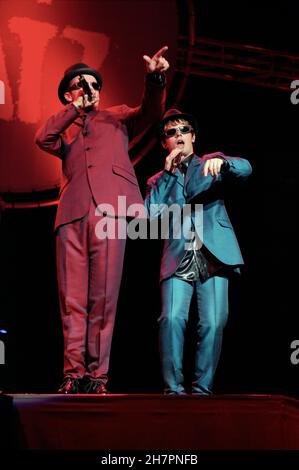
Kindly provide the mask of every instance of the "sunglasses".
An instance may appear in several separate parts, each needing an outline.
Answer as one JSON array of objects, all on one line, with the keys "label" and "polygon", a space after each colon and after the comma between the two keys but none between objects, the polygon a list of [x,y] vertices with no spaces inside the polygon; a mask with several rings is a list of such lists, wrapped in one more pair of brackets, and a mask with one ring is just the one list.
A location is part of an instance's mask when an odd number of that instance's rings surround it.
[{"label": "sunglasses", "polygon": [[[69,86],[68,91],[70,91],[79,90],[83,88],[83,87],[80,81],[74,84],[70,87]],[[93,88],[94,90],[99,91],[100,89],[100,84],[97,82],[93,82],[89,83]]]},{"label": "sunglasses", "polygon": [[182,134],[186,134],[191,132],[195,130],[189,125],[184,125],[182,126],[175,127],[165,130],[164,133],[163,133],[165,137],[172,137],[176,135],[179,131]]}]

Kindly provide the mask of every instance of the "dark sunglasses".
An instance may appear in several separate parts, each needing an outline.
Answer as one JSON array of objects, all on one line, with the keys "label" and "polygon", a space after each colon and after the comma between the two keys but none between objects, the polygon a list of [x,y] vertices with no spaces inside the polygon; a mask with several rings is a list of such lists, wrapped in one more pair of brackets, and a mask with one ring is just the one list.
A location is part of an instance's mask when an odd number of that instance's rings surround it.
[{"label": "dark sunglasses", "polygon": [[[69,86],[68,91],[70,91],[79,90],[83,88],[83,87],[80,81],[74,84],[70,87]],[[94,90],[99,91],[100,89],[100,84],[97,82],[88,83],[93,87]]]},{"label": "dark sunglasses", "polygon": [[195,130],[189,125],[184,125],[177,127],[168,129],[164,131],[164,136],[167,137],[172,137],[176,135],[178,131],[182,134],[186,134],[191,132]]}]

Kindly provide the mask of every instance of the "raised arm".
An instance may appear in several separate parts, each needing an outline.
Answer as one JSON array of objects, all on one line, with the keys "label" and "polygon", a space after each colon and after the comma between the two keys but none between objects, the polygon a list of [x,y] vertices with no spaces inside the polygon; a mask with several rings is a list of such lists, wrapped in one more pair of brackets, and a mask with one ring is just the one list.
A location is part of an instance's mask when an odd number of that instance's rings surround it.
[{"label": "raised arm", "polygon": [[145,131],[145,129],[159,121],[163,114],[165,109],[166,93],[166,83],[165,72],[169,69],[169,64],[163,55],[168,49],[168,47],[164,46],[151,57],[144,55],[143,58],[146,64],[146,73],[145,86],[141,105],[130,110],[127,117],[126,122],[128,129],[130,138],[131,138]]}]

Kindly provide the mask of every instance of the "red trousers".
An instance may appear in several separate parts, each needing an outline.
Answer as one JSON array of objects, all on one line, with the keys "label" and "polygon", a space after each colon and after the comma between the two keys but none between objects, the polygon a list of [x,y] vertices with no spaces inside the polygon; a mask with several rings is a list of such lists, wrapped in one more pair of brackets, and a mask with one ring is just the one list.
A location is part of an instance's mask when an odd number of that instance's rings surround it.
[{"label": "red trousers", "polygon": [[[96,237],[95,226],[103,216],[95,216],[95,205],[91,201],[89,213],[82,218],[71,223],[60,226],[57,235],[57,269],[59,296],[64,339],[64,376],[79,377],[88,376],[94,379],[102,379],[106,384],[109,365],[110,351],[122,273],[126,239],[112,239],[108,238],[100,239]],[[117,235],[118,219],[115,219]]]}]

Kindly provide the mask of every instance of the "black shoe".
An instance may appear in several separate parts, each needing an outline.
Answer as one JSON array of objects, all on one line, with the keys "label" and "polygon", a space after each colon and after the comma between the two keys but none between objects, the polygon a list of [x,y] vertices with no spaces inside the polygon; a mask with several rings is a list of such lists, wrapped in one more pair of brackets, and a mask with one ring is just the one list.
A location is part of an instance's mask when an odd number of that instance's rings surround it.
[{"label": "black shoe", "polygon": [[86,380],[86,384],[85,385],[84,390],[86,394],[98,394],[105,395],[109,393],[103,381],[99,379],[84,379]]},{"label": "black shoe", "polygon": [[76,394],[80,393],[80,383],[81,379],[76,378],[72,377],[65,377],[65,378],[59,389],[57,393],[62,394]]}]

